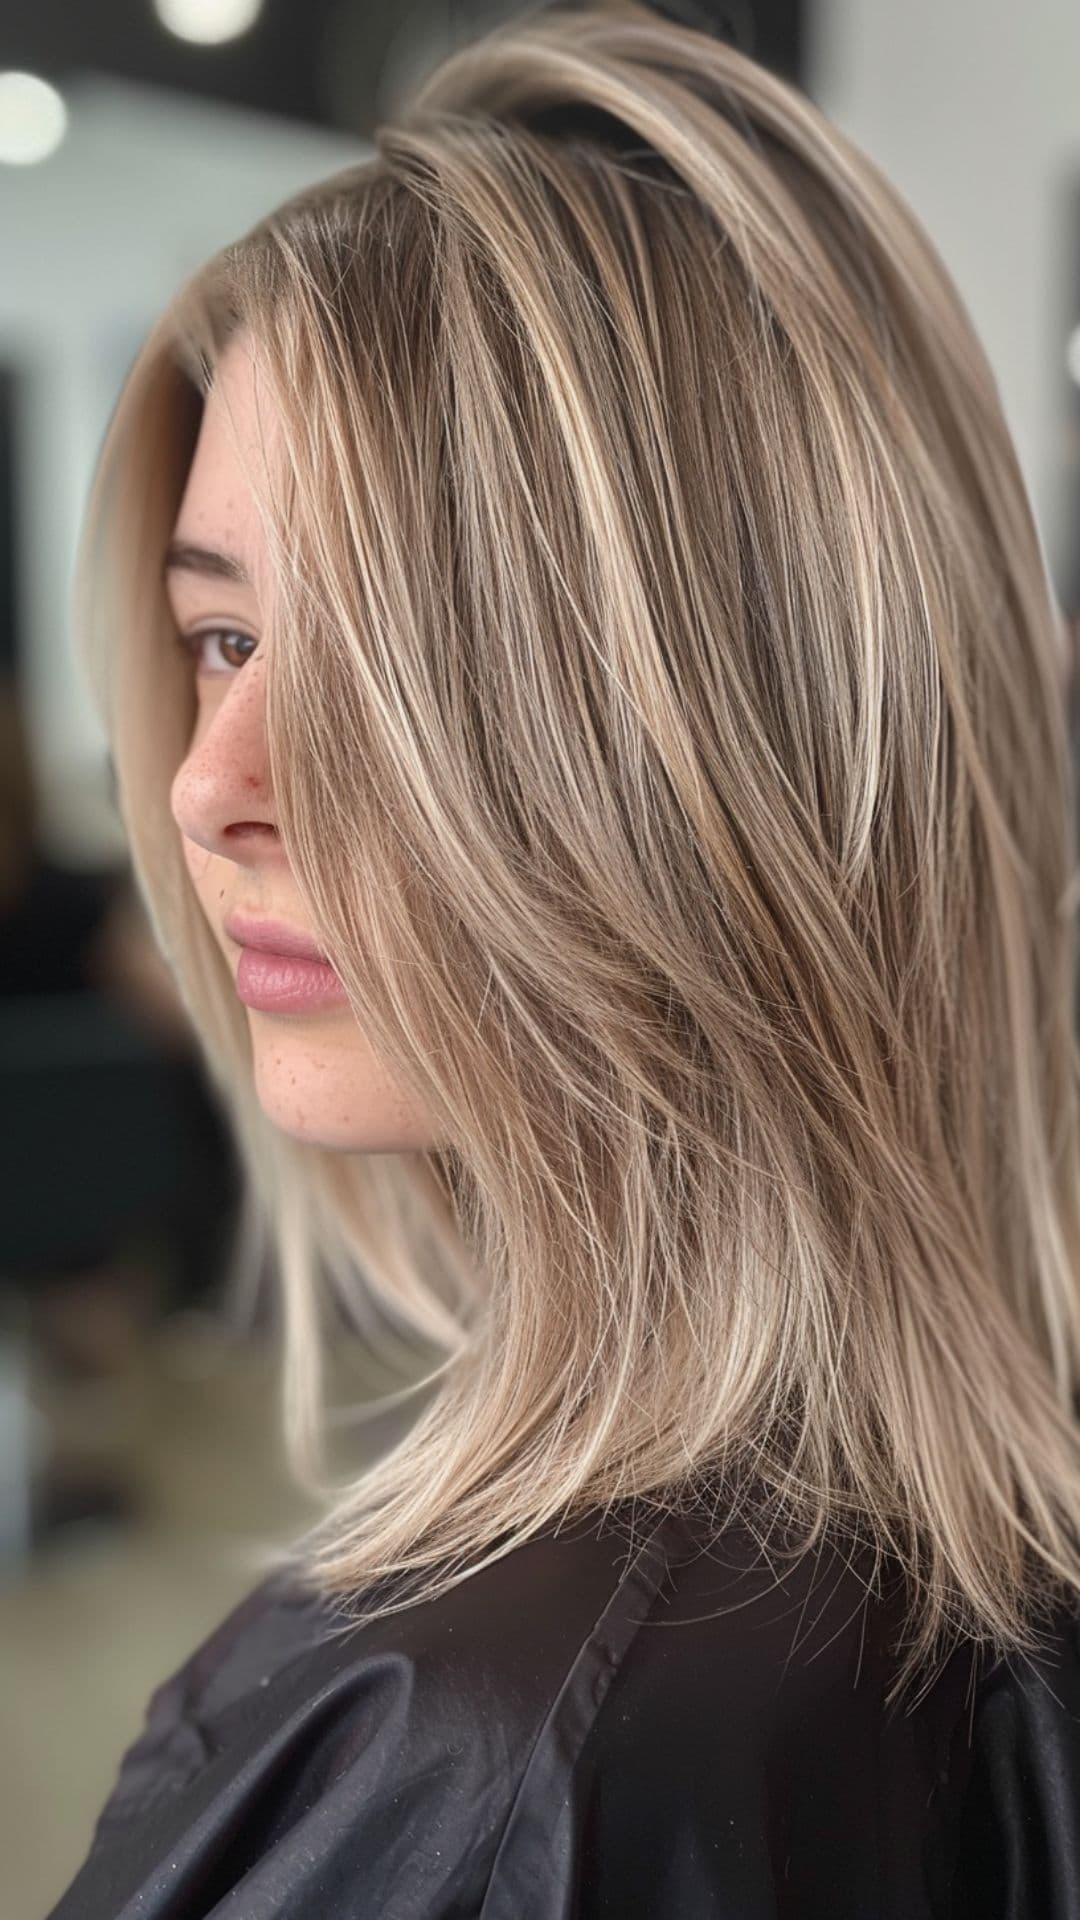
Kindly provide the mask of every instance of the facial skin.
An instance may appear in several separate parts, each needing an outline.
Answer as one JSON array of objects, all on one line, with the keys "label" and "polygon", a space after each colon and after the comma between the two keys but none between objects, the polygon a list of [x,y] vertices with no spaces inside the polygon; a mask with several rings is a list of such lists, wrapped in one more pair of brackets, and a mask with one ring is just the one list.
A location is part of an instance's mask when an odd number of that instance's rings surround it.
[{"label": "facial skin", "polygon": [[[198,701],[193,736],[171,787],[171,805],[195,893],[234,976],[242,948],[222,930],[229,911],[279,922],[314,937],[297,896],[276,826],[264,726],[264,655],[258,650],[269,593],[266,544],[243,462],[258,473],[264,449],[272,446],[274,425],[267,396],[258,390],[250,349],[241,335],[230,343],[218,365],[172,539],[214,549],[238,558],[254,585],[170,566],[165,585],[179,632],[201,637],[191,663]],[[374,1152],[432,1147],[429,1120],[380,1064],[346,1004],[287,1014],[245,1007],[252,1037],[256,1092],[265,1114],[286,1132],[310,1143],[343,1150]]]}]

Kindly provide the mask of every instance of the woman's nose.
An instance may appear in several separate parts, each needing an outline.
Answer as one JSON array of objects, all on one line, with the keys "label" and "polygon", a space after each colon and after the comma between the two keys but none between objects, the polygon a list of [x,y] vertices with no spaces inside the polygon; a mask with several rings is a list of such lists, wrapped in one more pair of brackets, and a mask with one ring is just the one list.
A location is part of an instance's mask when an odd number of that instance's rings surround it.
[{"label": "woman's nose", "polygon": [[182,834],[211,853],[238,859],[243,843],[276,837],[265,732],[262,661],[255,656],[217,693],[200,693],[200,706],[191,744],[173,779],[170,798],[172,814]]}]

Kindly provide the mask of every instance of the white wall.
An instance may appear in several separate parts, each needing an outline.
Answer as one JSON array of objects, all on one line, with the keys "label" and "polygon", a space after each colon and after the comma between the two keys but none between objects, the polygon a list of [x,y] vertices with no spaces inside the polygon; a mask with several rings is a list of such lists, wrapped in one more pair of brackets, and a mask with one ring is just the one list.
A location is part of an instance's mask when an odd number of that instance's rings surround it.
[{"label": "white wall", "polygon": [[806,89],[830,117],[869,154],[903,193],[937,245],[964,299],[993,366],[1049,558],[1054,563],[1067,536],[1063,479],[1068,391],[1064,357],[1068,331],[1080,317],[1071,306],[1080,235],[1068,231],[1080,199],[1080,4],[1068,0],[813,0]]},{"label": "white wall", "polygon": [[303,185],[365,156],[359,143],[222,104],[88,74],[72,81],[65,95],[71,118],[65,141],[39,166],[0,167],[0,354],[27,369],[17,429],[16,502],[24,703],[43,811],[43,835],[55,853],[76,863],[123,854],[104,779],[104,741],[71,651],[69,599],[76,535],[94,457],[123,376],[151,323],[184,278],[205,258]]}]

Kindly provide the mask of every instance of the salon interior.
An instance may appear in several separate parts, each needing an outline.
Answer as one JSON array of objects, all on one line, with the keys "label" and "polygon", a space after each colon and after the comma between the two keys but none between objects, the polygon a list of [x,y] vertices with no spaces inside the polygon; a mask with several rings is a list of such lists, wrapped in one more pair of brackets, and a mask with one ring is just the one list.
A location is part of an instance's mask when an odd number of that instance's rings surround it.
[{"label": "salon interior", "polygon": [[[72,644],[71,574],[87,485],[111,409],[134,355],[164,303],[196,265],[297,189],[370,153],[372,131],[432,64],[515,8],[470,0],[177,0],[0,0],[0,998],[0,1688],[7,1724],[0,1750],[0,1906],[5,1920],[37,1920],[69,1881],[151,1692],[254,1582],[259,1551],[294,1537],[315,1511],[289,1474],[280,1437],[280,1332],[272,1273],[241,1262],[243,1191],[231,1132],[130,869],[106,743]],[[1080,10],[1057,0],[748,0],[715,1],[717,28],[809,94],[899,185],[947,260],[994,364],[1069,635],[1080,636],[1080,39]],[[385,1357],[357,1335],[334,1343],[352,1401],[372,1408],[362,1445],[387,1444]]]}]

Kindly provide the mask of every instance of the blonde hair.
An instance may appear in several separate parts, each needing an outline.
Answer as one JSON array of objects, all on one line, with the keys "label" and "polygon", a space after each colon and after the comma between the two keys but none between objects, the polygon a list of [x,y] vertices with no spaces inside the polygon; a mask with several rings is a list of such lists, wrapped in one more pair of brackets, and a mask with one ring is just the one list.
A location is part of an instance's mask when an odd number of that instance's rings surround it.
[{"label": "blonde hair", "polygon": [[[519,15],[447,57],[375,139],[373,157],[302,192],[208,262],[171,302],[131,369],[101,449],[77,566],[76,629],[109,732],[137,880],[236,1128],[257,1228],[278,1266],[284,1322],[283,1411],[289,1461],[326,1510],[284,1557],[314,1590],[382,1613],[441,1592],[547,1526],[626,1500],[634,1514],[693,1502],[785,1532],[796,1555],[834,1534],[898,1557],[910,1592],[910,1648],[894,1694],[954,1636],[1029,1649],[1039,1607],[1080,1591],[1080,1194],[1072,945],[1074,865],[1061,627],[994,379],[947,271],[895,190],[801,92],[720,40],[627,4]],[[281,429],[280,452],[258,484],[276,587],[266,635],[266,727],[278,826],[298,889],[372,1044],[433,1116],[430,1152],[343,1155],[276,1132],[254,1100],[247,1016],[188,880],[169,797],[195,707],[159,574],[217,357],[242,331]],[[427,1354],[424,1410],[373,1466],[325,1478],[326,1304]]]}]

